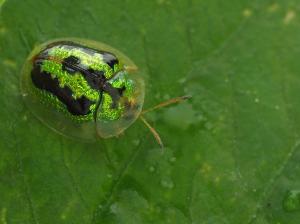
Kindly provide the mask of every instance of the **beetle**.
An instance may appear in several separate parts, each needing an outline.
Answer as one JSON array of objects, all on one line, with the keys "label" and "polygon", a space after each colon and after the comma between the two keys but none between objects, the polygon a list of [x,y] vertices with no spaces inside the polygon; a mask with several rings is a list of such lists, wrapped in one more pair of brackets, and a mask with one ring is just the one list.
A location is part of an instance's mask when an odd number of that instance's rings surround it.
[{"label": "beetle", "polygon": [[161,147],[163,147],[162,141],[158,133],[147,121],[143,115],[155,109],[186,100],[189,96],[176,97],[147,110],[142,110],[144,99],[145,86],[142,78],[138,73],[138,68],[129,58],[119,51],[105,44],[89,40],[74,38],[65,38],[47,42],[36,47],[29,55],[22,69],[21,82],[21,91],[25,103],[35,116],[53,130],[65,136],[79,139],[90,140],[94,140],[98,138],[107,138],[120,135],[126,129],[138,118],[147,126]]}]

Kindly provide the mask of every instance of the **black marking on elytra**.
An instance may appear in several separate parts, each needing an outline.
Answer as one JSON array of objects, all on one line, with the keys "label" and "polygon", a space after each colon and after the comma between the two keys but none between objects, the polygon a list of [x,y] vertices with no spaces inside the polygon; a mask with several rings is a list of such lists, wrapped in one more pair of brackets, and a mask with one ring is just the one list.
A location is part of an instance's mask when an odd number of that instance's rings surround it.
[{"label": "black marking on elytra", "polygon": [[74,99],[72,95],[72,90],[68,87],[66,87],[66,86],[62,88],[59,86],[59,82],[57,78],[53,79],[49,73],[44,71],[41,71],[40,63],[33,64],[33,68],[31,72],[31,76],[33,84],[38,88],[45,91],[49,92],[55,96],[65,105],[66,105],[67,109],[71,114],[76,115],[87,115],[91,112],[90,110],[90,106],[95,103],[89,100],[84,96],[83,96],[78,99]]},{"label": "black marking on elytra", "polygon": [[117,104],[117,103],[122,96],[124,91],[125,91],[125,87],[118,88],[114,87],[108,82],[106,82],[103,86],[103,91],[107,93],[111,96],[113,102],[112,103],[111,108],[116,108]]},{"label": "black marking on elytra", "polygon": [[123,94],[126,89],[126,88],[127,87],[123,86],[119,88],[117,88],[120,96],[123,96]]},{"label": "black marking on elytra", "polygon": [[[62,69],[66,71],[71,75],[77,72],[81,73],[88,83],[90,87],[96,90],[105,92],[111,96],[113,101],[111,107],[114,108],[116,107],[119,100],[123,95],[126,88],[125,87],[117,88],[113,87],[104,76],[104,71],[100,71],[88,68],[81,63],[80,58],[73,56],[69,56],[62,61]],[[103,55],[103,61],[113,69],[115,65],[119,63],[118,59],[113,53],[105,51],[95,49],[70,41],[58,41],[50,44],[46,47],[47,48],[38,54],[36,62],[36,66],[40,65],[37,61],[47,60],[47,56],[45,57],[40,57],[44,52],[48,52],[51,48],[56,47],[63,47],[66,49],[71,50],[75,48],[80,50],[85,53],[90,55],[94,55],[96,53]],[[67,93],[68,91],[59,87],[58,84],[58,80],[56,80],[57,84],[56,88],[52,90],[54,95],[57,95],[59,91],[65,92]],[[66,104],[72,105],[72,103],[67,103],[73,99],[71,92],[68,96],[70,100],[62,99],[62,95],[60,100]],[[44,83],[49,83],[52,81],[48,80]],[[90,102],[89,106],[90,105],[94,102]],[[86,97],[83,101],[87,100]],[[85,110],[81,112],[86,112]]]},{"label": "black marking on elytra", "polygon": [[86,80],[91,88],[95,89],[96,90],[102,90],[102,88],[101,88],[106,81],[106,79],[104,75],[104,72],[102,71],[95,70],[91,68],[90,68],[86,70],[88,71],[86,72],[84,72],[83,75]]},{"label": "black marking on elytra", "polygon": [[119,63],[119,61],[114,54],[107,52],[102,52],[103,60],[106,64],[107,64],[113,69],[114,69],[114,65]]},{"label": "black marking on elytra", "polygon": [[99,50],[89,47],[70,41],[59,41],[49,44],[47,47],[47,49],[57,46],[60,46],[70,50],[75,48],[79,49],[83,52],[90,55],[94,55],[96,53],[101,54],[103,57],[103,61],[107,64],[113,69],[114,69],[114,65],[119,63],[119,61],[115,54],[112,53],[107,51]]},{"label": "black marking on elytra", "polygon": [[77,57],[72,55],[66,58],[62,61],[62,70],[64,70],[71,74],[73,74],[79,70],[78,67],[80,63],[80,59]]}]

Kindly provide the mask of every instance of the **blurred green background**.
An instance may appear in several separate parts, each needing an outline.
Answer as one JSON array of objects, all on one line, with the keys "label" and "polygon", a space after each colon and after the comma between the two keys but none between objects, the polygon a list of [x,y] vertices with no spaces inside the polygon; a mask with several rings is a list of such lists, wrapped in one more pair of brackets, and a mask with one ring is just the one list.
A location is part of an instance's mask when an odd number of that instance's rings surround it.
[{"label": "blurred green background", "polygon": [[[0,220],[1,224],[92,223],[122,223],[245,224],[298,224],[300,219],[300,62],[300,5],[298,0],[157,0],[142,1],[136,0],[42,0],[1,0],[0,25],[0,72]],[[188,102],[151,113],[147,117],[160,133],[166,146],[163,154],[147,129],[138,121],[129,128],[123,136],[90,144],[73,141],[60,136],[50,130],[37,120],[24,105],[20,96],[19,83],[21,66],[34,46],[50,39],[69,36],[91,39],[109,44],[122,51],[138,65],[146,81],[146,108],[172,97],[188,94],[194,97]],[[105,150],[110,155],[111,162],[105,161]]]}]

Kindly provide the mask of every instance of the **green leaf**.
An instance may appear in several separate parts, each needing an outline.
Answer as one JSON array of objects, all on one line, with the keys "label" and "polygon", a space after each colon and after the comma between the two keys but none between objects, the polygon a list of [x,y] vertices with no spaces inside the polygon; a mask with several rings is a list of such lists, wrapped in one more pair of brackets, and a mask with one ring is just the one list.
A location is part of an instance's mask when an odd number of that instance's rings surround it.
[{"label": "green leaf", "polygon": [[[0,92],[0,223],[137,223],[266,224],[281,223],[298,224],[300,219],[300,135],[300,69],[299,65],[300,13],[298,0],[243,0],[224,1],[220,0],[199,1],[195,0],[151,0],[147,1],[129,0],[117,1],[43,0],[7,0],[0,2],[0,69],[1,73]],[[25,59],[35,45],[56,38],[69,36],[90,39],[106,43],[122,51],[138,65],[146,81],[146,92],[145,109],[172,97],[183,95],[193,95],[192,99],[184,103],[147,114],[148,119],[160,133],[166,147],[163,154],[147,129],[138,121],[120,137],[91,143],[78,142],[58,135],[39,122],[23,104],[19,89],[20,71]]]}]

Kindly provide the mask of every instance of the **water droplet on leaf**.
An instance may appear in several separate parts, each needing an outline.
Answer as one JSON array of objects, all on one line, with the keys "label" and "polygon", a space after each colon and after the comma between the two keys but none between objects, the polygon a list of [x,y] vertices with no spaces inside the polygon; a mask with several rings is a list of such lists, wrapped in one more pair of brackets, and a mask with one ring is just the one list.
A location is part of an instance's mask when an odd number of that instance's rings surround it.
[{"label": "water droplet on leaf", "polygon": [[176,157],[171,157],[169,161],[173,163],[176,162]]},{"label": "water droplet on leaf", "polygon": [[174,188],[174,184],[172,180],[168,179],[165,179],[161,180],[161,183],[162,187],[170,189],[173,189]]},{"label": "water droplet on leaf", "polygon": [[134,141],[133,139],[133,143],[135,146],[139,145],[140,141],[139,139],[135,139]]},{"label": "water droplet on leaf", "polygon": [[212,130],[214,126],[213,125],[212,123],[208,121],[208,122],[205,123],[205,128],[208,130]]},{"label": "water droplet on leaf", "polygon": [[165,121],[170,125],[171,125],[179,129],[185,130],[191,125],[198,121],[196,112],[193,108],[191,104],[186,103],[182,103],[182,104],[176,106],[169,109],[165,111],[164,116],[163,116]]},{"label": "water droplet on leaf", "polygon": [[288,212],[300,211],[300,190],[288,190],[283,200],[283,209]]},{"label": "water droplet on leaf", "polygon": [[155,171],[155,169],[152,165],[151,167],[150,165],[149,170],[151,173]]},{"label": "water droplet on leaf", "polygon": [[119,206],[115,203],[111,205],[110,208],[111,213],[116,214],[118,209],[117,207]]}]

